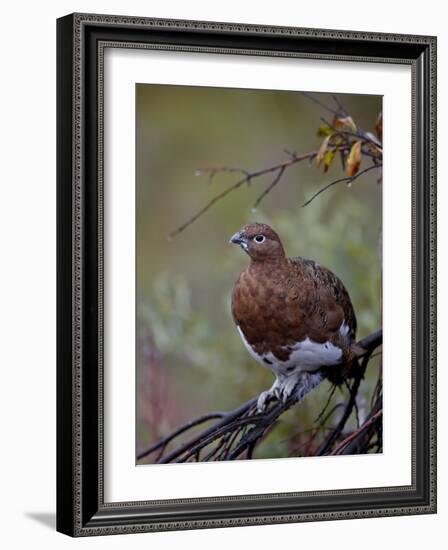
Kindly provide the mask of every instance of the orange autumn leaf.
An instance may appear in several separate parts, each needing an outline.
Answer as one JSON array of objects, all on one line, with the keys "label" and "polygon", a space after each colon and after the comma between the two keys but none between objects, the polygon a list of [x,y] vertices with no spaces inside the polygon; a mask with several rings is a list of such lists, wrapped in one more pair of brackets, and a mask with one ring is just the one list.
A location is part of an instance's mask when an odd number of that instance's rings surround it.
[{"label": "orange autumn leaf", "polygon": [[347,172],[350,177],[353,177],[358,172],[361,162],[362,154],[361,149],[362,141],[356,141],[353,145],[350,151],[349,155],[347,159]]},{"label": "orange autumn leaf", "polygon": [[352,132],[356,132],[358,130],[357,129],[356,125],[351,116],[347,116],[343,117],[335,117],[333,120],[333,127],[339,130],[348,130]]},{"label": "orange autumn leaf", "polygon": [[381,111],[378,115],[378,116],[375,123],[375,131],[378,138],[382,141],[382,134],[383,128],[382,117],[382,113]]}]

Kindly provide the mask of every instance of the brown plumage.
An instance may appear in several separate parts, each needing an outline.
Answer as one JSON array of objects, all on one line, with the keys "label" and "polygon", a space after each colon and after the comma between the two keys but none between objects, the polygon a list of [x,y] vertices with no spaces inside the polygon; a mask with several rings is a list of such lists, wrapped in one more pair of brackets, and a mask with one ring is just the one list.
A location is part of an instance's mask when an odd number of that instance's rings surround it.
[{"label": "brown plumage", "polygon": [[351,364],[356,354],[353,344],[356,332],[356,318],[349,295],[340,279],[329,270],[313,261],[299,257],[287,258],[282,243],[276,232],[266,224],[254,223],[245,226],[231,238],[231,242],[240,245],[250,257],[250,264],[240,275],[234,287],[232,297],[232,315],[247,349],[256,360],[273,371],[277,378],[272,388],[260,396],[259,409],[263,408],[267,399],[273,396],[285,399],[293,392],[300,378],[309,373],[322,373],[322,369],[339,366],[338,373],[342,371],[345,366]]}]

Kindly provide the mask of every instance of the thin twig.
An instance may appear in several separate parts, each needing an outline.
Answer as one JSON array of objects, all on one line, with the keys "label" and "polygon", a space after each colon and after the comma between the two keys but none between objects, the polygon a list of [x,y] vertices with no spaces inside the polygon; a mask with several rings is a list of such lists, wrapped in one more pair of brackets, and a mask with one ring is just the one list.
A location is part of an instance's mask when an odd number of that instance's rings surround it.
[{"label": "thin twig", "polygon": [[203,438],[205,437],[236,419],[249,408],[256,403],[257,399],[254,398],[245,403],[235,410],[225,415],[220,422],[205,430],[205,431],[186,442],[159,461],[161,463],[169,462],[176,458],[194,445]]},{"label": "thin twig", "polygon": [[301,94],[303,96],[310,100],[335,116],[337,116],[340,114],[337,110],[333,109],[318,99],[310,93],[302,91]]},{"label": "thin twig", "polygon": [[271,183],[259,196],[256,200],[253,206],[253,209],[256,209],[262,201],[272,190],[278,183],[280,180],[286,168],[284,165],[282,168],[280,168],[277,174],[274,179]]},{"label": "thin twig", "polygon": [[140,452],[137,456],[137,461],[152,453],[161,447],[166,448],[169,442],[180,435],[186,431],[207,421],[225,416],[225,413],[221,412],[211,412],[186,423],[173,432],[169,435],[150,447]]},{"label": "thin twig", "polygon": [[[357,427],[358,429],[360,425],[359,416],[359,411],[356,396],[355,397],[353,405],[355,412],[355,414]],[[350,394],[352,391],[352,389],[349,384],[347,380],[344,380],[344,385],[348,390]]]},{"label": "thin twig", "polygon": [[209,169],[205,168],[205,169],[196,169],[196,175],[202,175],[202,173],[209,173],[208,184],[212,184],[214,179],[217,174],[222,173],[239,173],[249,177],[249,173],[244,169],[240,168],[224,167],[215,167]]},{"label": "thin twig", "polygon": [[330,454],[333,455],[341,454],[342,450],[350,443],[374,424],[376,423],[383,413],[382,409],[380,409],[359,428],[348,436],[336,446]]},{"label": "thin twig", "polygon": [[337,385],[333,384],[330,389],[329,394],[327,401],[324,406],[315,420],[316,424],[320,422],[320,421],[324,415],[331,401],[337,387]]},{"label": "thin twig", "polygon": [[309,199],[301,207],[306,207],[316,198],[322,193],[331,187],[337,184],[344,182],[348,184],[351,183],[366,173],[374,169],[378,168],[382,166],[382,163],[377,165],[372,165],[359,172],[353,176],[347,176],[336,180],[331,182],[322,188],[318,191]]},{"label": "thin twig", "polygon": [[361,365],[357,371],[350,392],[350,397],[343,414],[336,427],[334,430],[320,448],[317,454],[320,456],[327,454],[344,429],[347,421],[351,415],[354,408],[359,387],[371,355],[374,349],[370,349],[364,356]]},{"label": "thin twig", "polygon": [[338,96],[334,94],[332,94],[332,98],[338,107],[338,108],[343,116],[347,116],[347,110],[346,110]]}]

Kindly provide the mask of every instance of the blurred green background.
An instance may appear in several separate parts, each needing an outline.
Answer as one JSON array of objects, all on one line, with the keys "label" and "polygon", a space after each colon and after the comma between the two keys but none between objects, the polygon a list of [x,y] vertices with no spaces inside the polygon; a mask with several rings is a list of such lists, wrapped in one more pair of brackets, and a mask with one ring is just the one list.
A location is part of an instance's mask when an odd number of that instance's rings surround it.
[{"label": "blurred green background", "polygon": [[[233,284],[249,259],[238,247],[227,244],[230,236],[249,221],[267,222],[278,231],[290,256],[299,255],[313,259],[335,271],[343,281],[351,296],[358,319],[358,337],[363,337],[381,325],[381,272],[378,243],[381,226],[381,187],[373,170],[349,186],[342,183],[331,188],[303,209],[303,202],[325,184],[345,175],[337,158],[326,174],[313,163],[302,162],[287,169],[280,183],[254,213],[252,207],[257,197],[272,180],[272,176],[258,178],[226,197],[182,233],[169,241],[167,235],[202,207],[209,199],[239,178],[239,174],[220,174],[210,183],[200,169],[216,167],[236,167],[251,170],[260,169],[287,160],[285,149],[299,154],[318,149],[322,140],[316,133],[322,117],[331,118],[323,109],[298,92],[228,89],[139,84],[136,88],[137,328],[137,450],[141,450],[193,417],[211,411],[232,409],[271,386],[274,376],[250,357],[240,339],[230,314],[230,297]],[[314,442],[308,441],[314,420],[327,400],[330,384],[324,382],[298,406],[282,417],[281,421],[255,452],[256,458],[312,455]],[[358,126],[372,131],[383,100],[379,96],[337,95]],[[359,417],[368,413],[368,403],[377,379],[381,360],[373,359],[358,398]],[[316,98],[335,108],[335,104],[330,94],[315,94]],[[346,399],[338,390],[332,399],[335,403]]]}]

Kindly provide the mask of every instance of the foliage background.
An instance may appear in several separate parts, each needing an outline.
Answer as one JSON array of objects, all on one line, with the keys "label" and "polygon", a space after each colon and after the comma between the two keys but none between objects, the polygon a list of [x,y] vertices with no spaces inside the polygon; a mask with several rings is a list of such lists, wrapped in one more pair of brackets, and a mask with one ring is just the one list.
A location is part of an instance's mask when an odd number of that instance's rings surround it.
[{"label": "foliage background", "polygon": [[[343,281],[351,296],[358,319],[358,336],[363,337],[381,325],[381,265],[379,252],[382,194],[374,171],[362,176],[349,187],[344,184],[335,185],[303,209],[302,204],[322,185],[345,175],[337,158],[326,175],[312,163],[300,163],[286,170],[280,183],[254,213],[252,206],[260,192],[272,181],[272,177],[259,178],[230,195],[174,239],[168,240],[167,235],[223,188],[238,179],[237,174],[220,174],[211,183],[197,169],[226,166],[252,170],[266,167],[285,160],[285,149],[301,153],[318,149],[322,140],[317,134],[320,118],[327,115],[323,109],[298,92],[224,89],[141,84],[136,86],[137,261],[137,450],[146,447],[193,417],[214,410],[230,410],[271,386],[274,376],[250,358],[237,333],[230,312],[230,293],[238,275],[249,259],[241,250],[228,244],[229,237],[244,224],[254,220],[269,223],[279,232],[289,255],[299,255],[313,259],[335,271]],[[298,406],[285,415],[256,452],[254,457],[267,458],[309,455],[318,441],[308,438],[315,419],[327,400],[330,385],[325,382]],[[338,95],[339,99],[357,124],[367,130],[372,130],[382,102],[380,96]],[[358,398],[359,417],[362,423],[379,373],[380,358],[372,360]],[[331,94],[315,94],[316,98],[335,108]],[[339,390],[333,397],[334,404],[346,398]]]}]

